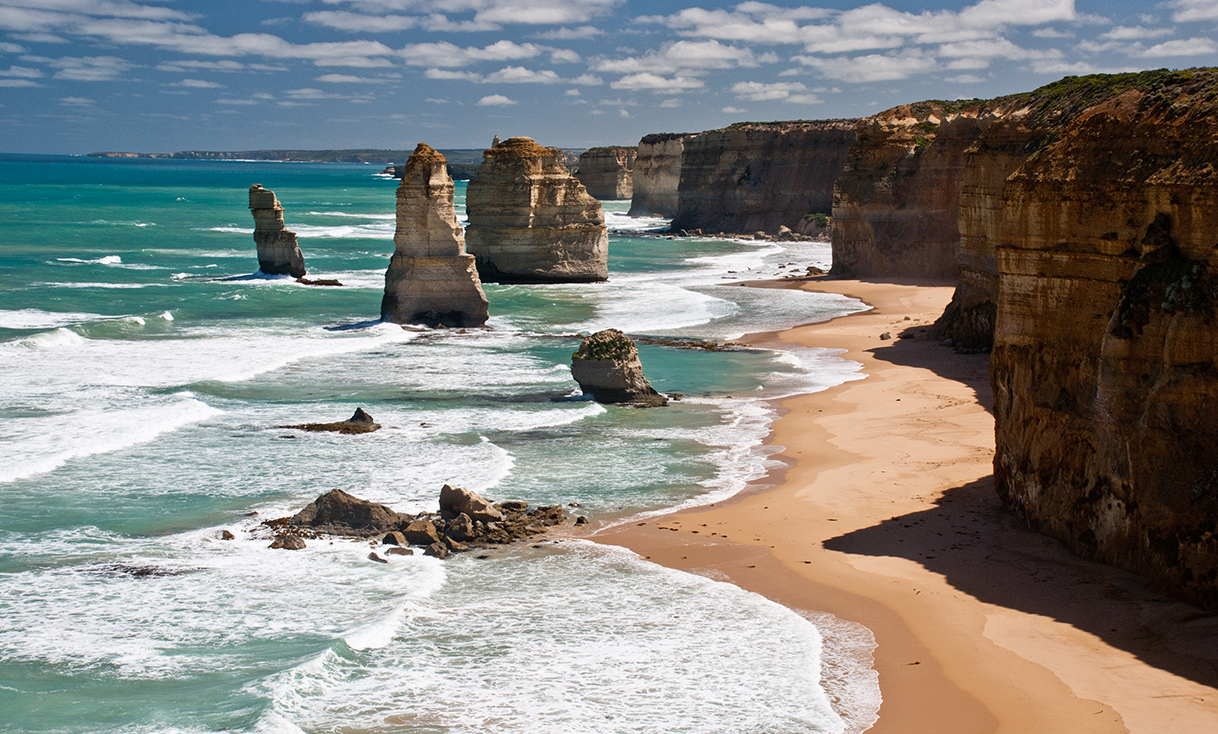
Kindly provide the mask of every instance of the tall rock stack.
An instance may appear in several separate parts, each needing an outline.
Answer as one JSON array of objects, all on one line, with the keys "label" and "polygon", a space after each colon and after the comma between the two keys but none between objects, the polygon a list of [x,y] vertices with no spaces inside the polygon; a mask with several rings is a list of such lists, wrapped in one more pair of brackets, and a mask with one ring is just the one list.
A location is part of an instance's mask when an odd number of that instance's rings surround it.
[{"label": "tall rock stack", "polygon": [[579,156],[578,169],[575,175],[585,187],[589,195],[599,200],[628,200],[632,198],[633,190],[633,168],[636,157],[636,148],[616,146],[588,149]]},{"label": "tall rock stack", "polygon": [[608,240],[601,205],[567,169],[560,149],[542,147],[527,137],[512,137],[485,151],[482,164],[467,191],[468,228],[467,233],[468,252],[476,257],[478,272],[484,281],[502,283],[602,282],[608,278],[607,260]]},{"label": "tall rock stack", "polygon": [[431,326],[467,327],[484,325],[488,317],[488,301],[481,287],[473,256],[466,254],[463,230],[457,221],[454,206],[454,183],[447,171],[447,158],[421,142],[405,164],[402,179],[397,190],[395,248],[386,276],[385,294],[382,301],[381,318],[388,322],[423,324]]},{"label": "tall rock stack", "polygon": [[261,272],[270,275],[286,274],[301,279],[306,273],[303,255],[298,245],[296,234],[285,228],[282,208],[273,191],[265,189],[261,184],[253,184],[249,190],[249,204],[255,223],[254,238]]},{"label": "tall rock stack", "polygon": [[671,218],[676,215],[678,206],[678,195],[685,135],[681,134],[653,134],[642,137],[638,146],[632,174],[632,203],[629,216],[647,216],[651,215]]}]

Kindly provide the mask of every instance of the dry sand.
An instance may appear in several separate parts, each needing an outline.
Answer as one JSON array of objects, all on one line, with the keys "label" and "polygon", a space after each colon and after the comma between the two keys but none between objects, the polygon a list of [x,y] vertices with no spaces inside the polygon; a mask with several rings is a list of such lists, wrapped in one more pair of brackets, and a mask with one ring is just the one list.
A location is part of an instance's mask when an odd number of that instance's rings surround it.
[{"label": "dry sand", "polygon": [[[986,355],[960,355],[930,339],[926,330],[950,299],[953,287],[817,279],[799,287],[854,296],[874,307],[871,311],[755,339],[847,350],[842,357],[862,363],[865,379],[786,401],[770,441],[785,448],[786,469],[729,502],[599,532],[594,540],[627,547],[663,565],[725,579],[796,609],[821,610],[868,627],[876,636],[875,666],[884,700],[873,732],[944,734],[987,732],[1035,734],[1218,732],[1218,616],[1156,594],[1141,577],[1075,558],[1054,541],[1029,531],[999,505],[992,486],[993,416]],[[897,338],[907,328],[922,338]]]}]

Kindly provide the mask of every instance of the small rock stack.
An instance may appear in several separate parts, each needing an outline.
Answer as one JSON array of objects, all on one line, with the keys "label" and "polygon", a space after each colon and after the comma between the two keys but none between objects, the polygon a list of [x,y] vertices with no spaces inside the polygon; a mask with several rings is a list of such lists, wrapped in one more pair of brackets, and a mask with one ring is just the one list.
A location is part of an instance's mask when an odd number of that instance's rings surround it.
[{"label": "small rock stack", "polygon": [[283,209],[273,191],[265,189],[261,184],[253,184],[249,190],[249,204],[255,223],[254,239],[256,244],[260,272],[270,275],[284,274],[301,279],[306,273],[303,254],[297,242],[297,234],[286,229],[283,218]]},{"label": "small rock stack", "polygon": [[644,375],[636,346],[632,340],[617,329],[608,329],[596,333],[584,339],[579,348],[572,356],[572,374],[585,394],[590,394],[597,402],[633,405],[639,407],[657,407],[667,405],[668,399],[653,388]]}]

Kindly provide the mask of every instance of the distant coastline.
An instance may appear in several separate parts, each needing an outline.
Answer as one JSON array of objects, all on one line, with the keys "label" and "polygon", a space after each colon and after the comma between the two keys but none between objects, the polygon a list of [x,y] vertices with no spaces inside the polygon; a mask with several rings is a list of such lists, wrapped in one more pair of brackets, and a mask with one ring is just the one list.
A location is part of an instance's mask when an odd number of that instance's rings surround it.
[{"label": "distant coastline", "polygon": [[[87,157],[129,159],[143,158],[152,159],[300,162],[394,164],[404,163],[413,150],[369,149],[307,150],[270,149],[264,150],[230,151],[208,151],[196,150],[167,153],[148,153],[121,151],[88,152]],[[479,165],[482,160],[483,148],[473,149],[438,149],[452,165]],[[568,165],[575,165],[583,149],[564,149]]]}]

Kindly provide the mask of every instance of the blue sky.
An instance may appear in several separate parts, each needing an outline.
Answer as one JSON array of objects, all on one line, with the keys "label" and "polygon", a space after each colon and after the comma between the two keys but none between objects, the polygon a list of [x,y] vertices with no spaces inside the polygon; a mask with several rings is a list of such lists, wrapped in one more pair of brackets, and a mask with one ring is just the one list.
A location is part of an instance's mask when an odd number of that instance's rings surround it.
[{"label": "blue sky", "polygon": [[987,97],[1031,89],[1069,74],[1218,65],[1218,0],[1169,0],[1158,4],[1091,0],[998,0],[865,3],[837,0],[812,4],[587,0],[0,0],[0,152],[77,153],[105,150],[160,152],[189,149],[232,150],[267,148],[411,148],[421,140],[437,147],[485,147],[493,136],[529,135],[544,144],[571,147],[635,143],[644,133],[710,130],[738,121],[859,117],[905,102],[931,98]]}]

